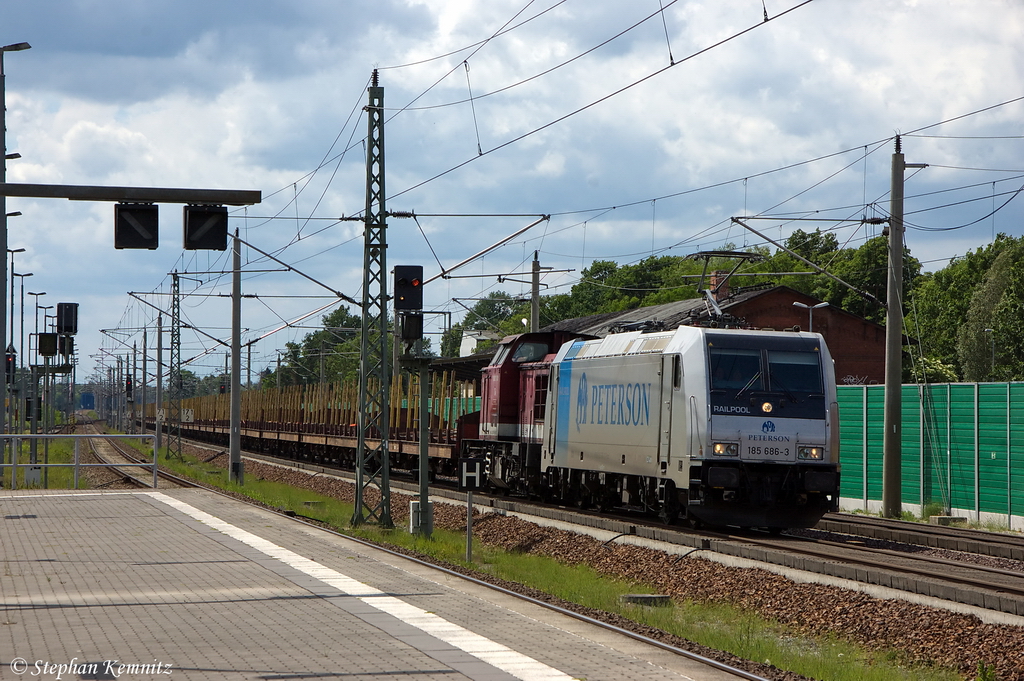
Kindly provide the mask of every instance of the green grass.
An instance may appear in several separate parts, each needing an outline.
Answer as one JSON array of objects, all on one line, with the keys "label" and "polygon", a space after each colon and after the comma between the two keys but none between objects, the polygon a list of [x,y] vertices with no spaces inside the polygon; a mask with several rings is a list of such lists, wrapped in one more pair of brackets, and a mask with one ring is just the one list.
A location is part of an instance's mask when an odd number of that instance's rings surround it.
[{"label": "green grass", "polygon": [[799,636],[778,624],[726,604],[677,603],[669,607],[647,607],[620,603],[620,595],[635,593],[654,593],[653,586],[601,576],[586,565],[565,565],[547,557],[505,552],[474,541],[472,564],[465,561],[465,534],[436,528],[429,539],[408,533],[404,528],[387,529],[367,523],[352,528],[353,506],[319,494],[248,476],[243,487],[227,481],[227,472],[186,456],[184,461],[161,458],[161,463],[177,473],[226,490],[238,492],[273,507],[325,522],[344,534],[421,553],[435,559],[485,572],[550,594],[579,605],[618,614],[712,648],[814,678],[841,681],[951,681],[962,677],[951,671],[902,666],[898,651],[871,652],[833,637],[810,638]]},{"label": "green grass", "polygon": [[[49,489],[74,489],[74,472],[72,467],[42,468],[39,484],[25,485],[25,476],[30,456],[30,443],[27,439],[19,440],[18,477],[16,486],[20,489],[38,489],[43,488],[44,475]],[[74,451],[73,442],[69,439],[52,439],[48,441],[41,439],[37,441],[37,463],[42,464],[45,458],[49,464],[68,464],[74,461]],[[13,467],[6,465],[3,471],[3,487],[9,489],[11,486]],[[80,471],[79,489],[88,489],[88,482]],[[4,463],[10,464],[10,461],[5,459]],[[9,451],[4,454],[9,457]]]},{"label": "green grass", "polygon": [[[1019,534],[1019,532],[1011,529],[1006,521],[984,521],[980,522],[972,519],[970,513],[966,513],[966,522],[958,523],[951,526],[955,528],[978,529],[993,532],[1014,533]],[[940,516],[947,515],[944,507],[936,502],[929,502],[924,508],[920,516],[912,511],[902,510],[899,519],[903,521],[928,524],[931,516]],[[881,518],[885,517],[879,512],[870,512],[863,509],[856,509],[849,512],[855,515],[862,515]]]}]

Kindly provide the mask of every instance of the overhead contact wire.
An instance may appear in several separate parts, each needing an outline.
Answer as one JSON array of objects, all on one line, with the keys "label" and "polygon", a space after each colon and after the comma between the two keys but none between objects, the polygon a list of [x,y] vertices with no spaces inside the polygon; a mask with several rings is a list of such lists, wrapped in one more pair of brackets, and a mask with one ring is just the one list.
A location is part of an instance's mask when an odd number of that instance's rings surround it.
[{"label": "overhead contact wire", "polygon": [[[660,75],[670,69],[740,37],[762,26],[769,22],[761,22],[745,29],[687,56],[675,63],[657,70],[590,103],[561,116],[531,131],[526,132],[482,153],[480,156],[468,159],[446,170],[409,187],[389,197],[389,199],[394,199],[463,167],[480,158],[523,140],[566,120],[580,113],[617,96]],[[788,14],[809,4],[815,0],[804,0],[804,1],[772,18],[772,21]]]}]

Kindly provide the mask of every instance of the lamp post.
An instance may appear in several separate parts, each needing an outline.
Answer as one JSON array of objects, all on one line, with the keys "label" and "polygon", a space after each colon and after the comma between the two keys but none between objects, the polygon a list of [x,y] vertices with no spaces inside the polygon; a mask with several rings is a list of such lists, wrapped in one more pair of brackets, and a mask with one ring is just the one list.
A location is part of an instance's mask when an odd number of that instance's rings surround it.
[{"label": "lamp post", "polygon": [[[46,295],[46,292],[28,292],[28,295],[35,296],[35,335],[38,336],[38,324],[39,297]],[[38,347],[38,337],[37,336],[36,344],[37,349]],[[35,360],[35,362],[38,363],[38,355]],[[31,348],[31,342],[30,345]]]},{"label": "lamp post", "polygon": [[802,308],[807,309],[809,314],[809,332],[813,332],[813,310],[829,306],[829,302],[824,302],[813,305],[810,305],[799,302],[793,302],[793,305]]},{"label": "lamp post", "polygon": [[[33,275],[33,273],[17,273],[13,271],[13,254],[12,256],[12,288],[11,295],[12,299],[11,314],[11,337],[13,346],[14,330],[14,277],[19,277],[21,284],[21,322],[19,340],[16,350],[18,354],[18,361],[17,368],[23,367],[24,361],[24,348],[23,344],[24,330],[24,279]],[[12,416],[12,422],[17,424],[17,432],[22,432],[22,418],[19,408],[21,399],[24,395],[23,388],[24,379],[23,371],[18,371],[12,383],[12,390],[18,394],[17,399],[12,399],[10,411]],[[15,390],[13,386],[18,386]],[[11,431],[14,432],[14,426]]]},{"label": "lamp post", "polygon": [[10,331],[9,340],[13,345],[14,331],[14,317],[15,295],[15,254],[25,252],[25,248],[12,249],[8,248],[7,251],[10,255],[11,284],[10,299]]},{"label": "lamp post", "polygon": [[[0,46],[0,146],[3,150],[4,160],[0,167],[0,183],[6,183],[6,160],[21,157],[16,154],[8,154],[6,144],[6,116],[5,75],[3,65],[3,57],[6,52],[22,51],[31,48],[30,44],[26,42],[21,42]],[[0,249],[7,250],[8,234],[6,203],[6,196],[0,196],[0,212],[3,216],[0,226]],[[6,348],[7,344],[6,331],[6,305],[0,305],[0,348]],[[0,277],[0,300],[6,300],[6,271]],[[0,409],[0,433],[6,432],[6,410]],[[2,395],[6,400],[7,386],[5,381]],[[6,258],[2,267],[6,270]],[[2,452],[6,448],[5,444],[0,450]]]},{"label": "lamp post", "polygon": [[19,360],[19,368],[24,368],[24,356],[25,352],[24,345],[24,306],[25,288],[24,281],[25,277],[29,277],[34,275],[34,273],[25,273],[14,275],[21,278],[20,283],[20,321],[19,342],[18,347],[20,351]]}]

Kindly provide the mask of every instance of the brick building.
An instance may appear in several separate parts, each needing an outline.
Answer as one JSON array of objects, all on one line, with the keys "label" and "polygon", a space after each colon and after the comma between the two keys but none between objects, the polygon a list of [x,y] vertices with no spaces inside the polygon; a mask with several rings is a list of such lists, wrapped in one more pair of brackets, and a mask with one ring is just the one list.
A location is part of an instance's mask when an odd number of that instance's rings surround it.
[{"label": "brick building", "polygon": [[782,330],[797,327],[807,331],[813,315],[813,330],[823,335],[835,362],[837,384],[841,385],[884,383],[885,345],[885,327],[834,307],[825,306],[812,310],[794,305],[796,301],[809,307],[823,302],[785,286],[748,287],[730,292],[728,283],[712,277],[711,288],[716,294],[707,298],[692,299],[620,312],[594,315],[562,321],[548,326],[543,330],[566,330],[601,337],[616,331],[643,327],[650,324],[672,329],[682,324],[700,325],[710,323],[713,311],[711,297],[721,312],[719,325]]}]

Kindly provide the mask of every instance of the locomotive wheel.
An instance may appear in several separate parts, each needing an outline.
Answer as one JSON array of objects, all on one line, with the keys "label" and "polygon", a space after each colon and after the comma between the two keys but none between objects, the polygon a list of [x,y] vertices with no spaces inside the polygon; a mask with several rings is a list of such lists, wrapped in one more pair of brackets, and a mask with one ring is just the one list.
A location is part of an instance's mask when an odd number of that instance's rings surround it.
[{"label": "locomotive wheel", "polygon": [[664,503],[659,513],[659,519],[667,525],[673,525],[679,520],[679,509],[678,504]]}]

